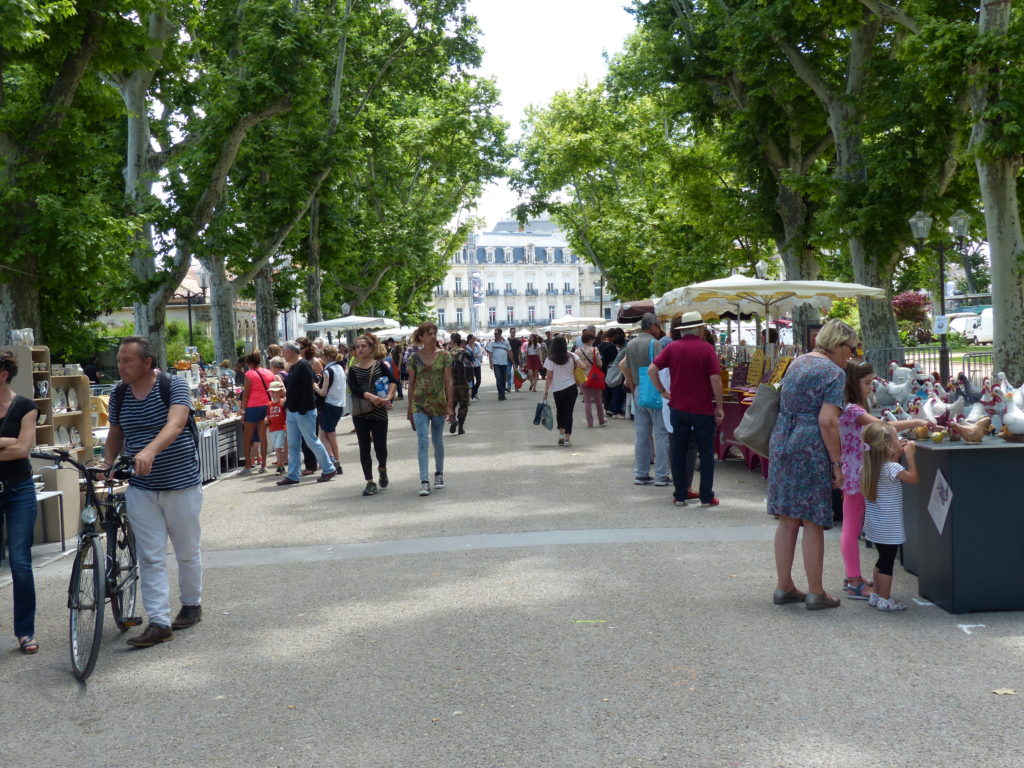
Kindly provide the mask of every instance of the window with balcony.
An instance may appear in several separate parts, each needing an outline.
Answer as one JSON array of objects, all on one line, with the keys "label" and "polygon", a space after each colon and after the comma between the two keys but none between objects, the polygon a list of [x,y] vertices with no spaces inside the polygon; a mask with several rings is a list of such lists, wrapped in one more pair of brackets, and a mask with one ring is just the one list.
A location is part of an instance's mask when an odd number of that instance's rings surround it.
[{"label": "window with balcony", "polygon": [[456,308],[456,322],[461,328],[464,323],[464,310],[461,308]]},{"label": "window with balcony", "polygon": [[526,291],[526,295],[535,295],[538,293],[535,287],[533,282],[527,282]]},{"label": "window with balcony", "polygon": [[563,291],[565,294],[569,294],[573,292],[572,287],[570,282],[566,281],[563,285],[564,285]]},{"label": "window with balcony", "polygon": [[535,306],[528,306],[527,313],[527,319],[530,324],[535,323],[536,319],[536,310]]},{"label": "window with balcony", "polygon": [[506,319],[507,323],[512,324],[515,318],[514,311],[515,313],[514,307],[510,306],[506,308]]},{"label": "window with balcony", "polygon": [[496,324],[496,307],[488,307],[488,323],[491,327]]},{"label": "window with balcony", "polygon": [[460,276],[455,279],[455,289],[456,295],[461,295],[463,291],[463,280]]},{"label": "window with balcony", "polygon": [[550,321],[555,319],[556,315],[556,305],[548,305],[548,320]]},{"label": "window with balcony", "polygon": [[506,281],[505,286],[505,290],[506,294],[512,294],[513,292],[513,285],[511,281]]},{"label": "window with balcony", "polygon": [[550,294],[557,293],[557,291],[553,282],[548,282],[547,285],[547,293]]},{"label": "window with balcony", "polygon": [[445,308],[437,308],[438,326],[443,327],[445,323]]}]

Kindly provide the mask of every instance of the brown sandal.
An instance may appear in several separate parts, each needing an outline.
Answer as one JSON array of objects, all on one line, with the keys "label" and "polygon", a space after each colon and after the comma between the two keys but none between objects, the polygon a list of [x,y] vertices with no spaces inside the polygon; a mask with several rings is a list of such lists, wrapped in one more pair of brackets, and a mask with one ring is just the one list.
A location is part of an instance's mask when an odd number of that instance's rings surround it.
[{"label": "brown sandal", "polygon": [[18,638],[20,649],[24,654],[28,655],[35,654],[39,649],[39,643],[31,636],[23,636]]},{"label": "brown sandal", "polygon": [[802,602],[806,599],[807,595],[794,587],[790,590],[786,591],[779,589],[775,589],[773,595],[773,603],[776,605],[781,605]]}]

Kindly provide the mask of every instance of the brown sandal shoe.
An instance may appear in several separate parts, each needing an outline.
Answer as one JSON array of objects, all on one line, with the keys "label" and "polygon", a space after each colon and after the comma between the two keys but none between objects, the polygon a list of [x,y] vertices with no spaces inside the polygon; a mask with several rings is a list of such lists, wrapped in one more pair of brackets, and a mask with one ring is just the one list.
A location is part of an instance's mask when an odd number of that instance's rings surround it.
[{"label": "brown sandal shoe", "polygon": [[773,595],[773,603],[776,605],[781,605],[802,602],[806,599],[807,595],[794,587],[793,589],[786,591],[779,589],[775,589]]},{"label": "brown sandal shoe", "polygon": [[18,638],[20,650],[27,655],[35,654],[39,649],[39,644],[32,636],[23,636]]}]

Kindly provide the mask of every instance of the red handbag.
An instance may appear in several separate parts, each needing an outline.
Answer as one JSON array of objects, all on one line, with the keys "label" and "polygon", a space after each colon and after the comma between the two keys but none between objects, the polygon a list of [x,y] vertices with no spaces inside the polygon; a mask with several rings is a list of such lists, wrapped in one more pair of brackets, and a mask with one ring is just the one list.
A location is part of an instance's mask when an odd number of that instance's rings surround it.
[{"label": "red handbag", "polygon": [[598,355],[596,348],[593,351],[594,355],[594,359],[591,364],[584,386],[591,389],[602,390],[606,389],[605,374],[597,363]]}]

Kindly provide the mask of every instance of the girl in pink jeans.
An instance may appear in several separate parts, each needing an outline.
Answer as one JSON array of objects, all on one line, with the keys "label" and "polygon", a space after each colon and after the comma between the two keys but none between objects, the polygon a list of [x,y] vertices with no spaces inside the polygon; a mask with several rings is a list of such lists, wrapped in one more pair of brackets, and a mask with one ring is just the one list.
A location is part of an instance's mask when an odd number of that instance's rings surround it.
[{"label": "girl in pink jeans", "polygon": [[[862,579],[858,544],[865,518],[865,500],[861,492],[862,446],[862,430],[868,423],[881,421],[868,413],[867,396],[876,373],[870,363],[851,360],[847,363],[846,372],[847,383],[845,392],[846,406],[839,420],[842,468],[844,479],[843,519],[840,546],[846,574],[844,588],[849,598],[868,600],[873,590],[873,584]],[[913,419],[902,421],[895,425],[897,430],[905,430],[929,424],[926,420]]]},{"label": "girl in pink jeans", "polygon": [[[596,407],[598,420],[601,427],[606,426],[606,416],[603,404],[603,390],[582,386],[581,390],[583,395],[585,415],[588,427],[593,427],[593,418],[592,405]],[[596,334],[586,329],[581,335],[582,345],[578,356],[583,363],[584,373],[589,373],[591,366],[596,365],[602,368],[603,361],[599,351],[594,343]]]}]

